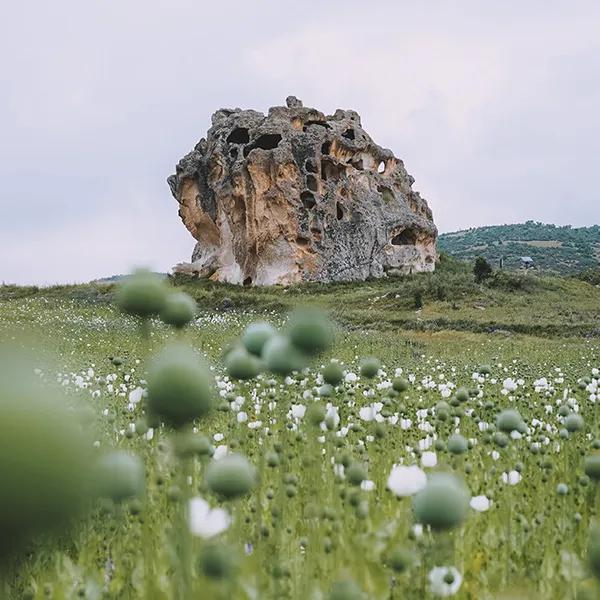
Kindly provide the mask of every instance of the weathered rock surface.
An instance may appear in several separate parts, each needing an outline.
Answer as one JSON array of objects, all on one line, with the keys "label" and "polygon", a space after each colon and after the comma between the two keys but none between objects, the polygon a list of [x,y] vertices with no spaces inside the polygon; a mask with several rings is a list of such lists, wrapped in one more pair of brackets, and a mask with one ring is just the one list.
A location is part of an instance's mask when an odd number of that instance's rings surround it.
[{"label": "weathered rock surface", "polygon": [[197,243],[190,263],[179,264],[174,270],[243,285],[289,284],[300,281],[345,281],[420,271],[431,271],[435,268],[437,231],[427,204],[411,187],[414,180],[391,151],[379,147],[362,128],[359,115],[353,111],[338,110],[329,116],[306,106],[293,96],[288,98],[286,107],[272,107],[266,115],[252,110],[222,109],[214,113],[209,133],[177,164],[176,173],[168,178],[170,188],[179,205],[179,215]]}]

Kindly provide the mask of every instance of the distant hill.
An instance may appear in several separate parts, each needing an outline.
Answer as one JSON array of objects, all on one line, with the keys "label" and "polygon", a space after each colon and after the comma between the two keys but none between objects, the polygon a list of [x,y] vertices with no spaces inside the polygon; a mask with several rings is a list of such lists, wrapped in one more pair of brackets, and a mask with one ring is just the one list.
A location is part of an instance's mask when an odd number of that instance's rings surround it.
[{"label": "distant hill", "polygon": [[562,274],[569,274],[600,267],[600,226],[596,225],[590,227],[574,228],[570,226],[559,226],[529,221],[523,224],[489,226],[442,234],[438,237],[438,249],[458,259],[473,261],[477,256],[482,256],[496,267],[504,257],[504,269],[516,269],[521,267],[521,257],[531,257],[537,269]]}]

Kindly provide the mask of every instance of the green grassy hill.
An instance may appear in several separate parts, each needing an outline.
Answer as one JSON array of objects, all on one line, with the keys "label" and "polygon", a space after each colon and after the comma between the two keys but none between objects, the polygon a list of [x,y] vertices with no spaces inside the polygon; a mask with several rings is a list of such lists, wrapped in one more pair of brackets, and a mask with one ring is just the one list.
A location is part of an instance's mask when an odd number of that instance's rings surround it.
[{"label": "green grassy hill", "polygon": [[[600,280],[566,277],[532,271],[526,272],[497,271],[481,285],[475,282],[471,264],[442,255],[435,272],[356,283],[318,284],[302,284],[283,288],[279,286],[246,288],[196,279],[180,275],[170,278],[170,282],[193,296],[204,313],[213,314],[239,310],[244,313],[284,315],[297,304],[315,304],[328,310],[337,322],[352,330],[396,331],[400,329],[425,332],[448,331],[482,333],[519,333],[543,337],[600,336]],[[111,305],[116,284],[93,284],[58,286],[48,288],[0,286],[0,309],[11,306],[10,301],[27,298],[31,301],[52,303],[67,300],[81,306]]]},{"label": "green grassy hill", "polygon": [[538,270],[566,274],[597,268],[600,264],[600,226],[573,228],[569,226],[557,226],[529,221],[523,224],[490,226],[469,229],[440,235],[438,245],[439,249],[456,258],[471,261],[478,256],[483,256],[496,267],[504,258],[504,268],[509,269],[521,268],[520,256],[528,256],[532,258]]}]

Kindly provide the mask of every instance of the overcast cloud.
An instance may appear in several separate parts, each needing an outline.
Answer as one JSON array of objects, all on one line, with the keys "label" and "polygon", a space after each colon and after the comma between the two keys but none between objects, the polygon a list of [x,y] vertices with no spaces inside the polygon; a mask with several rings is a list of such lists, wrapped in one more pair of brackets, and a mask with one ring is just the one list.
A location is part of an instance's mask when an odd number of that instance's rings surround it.
[{"label": "overcast cloud", "polygon": [[352,107],[361,114],[364,126],[378,144],[392,149],[416,179],[415,187],[428,201],[440,231],[530,219],[581,226],[600,222],[600,3],[596,1],[389,1],[283,0],[204,2],[197,0],[22,0],[3,7],[0,23],[0,281],[26,283],[72,282],[123,272],[138,264],[165,271],[191,254],[194,242],[177,217],[177,205],[164,181],[176,163],[206,133],[212,112],[221,106],[267,109],[291,94],[326,112]]}]

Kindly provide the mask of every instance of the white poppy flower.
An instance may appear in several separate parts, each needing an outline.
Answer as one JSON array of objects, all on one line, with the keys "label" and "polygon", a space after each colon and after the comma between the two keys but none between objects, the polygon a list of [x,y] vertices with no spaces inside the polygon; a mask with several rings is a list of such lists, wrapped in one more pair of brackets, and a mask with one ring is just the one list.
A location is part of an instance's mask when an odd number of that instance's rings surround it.
[{"label": "white poppy flower", "polygon": [[425,487],[427,480],[425,472],[416,465],[408,466],[397,465],[393,467],[387,481],[387,488],[399,497],[403,497],[410,496],[415,494]]},{"label": "white poppy flower", "polygon": [[462,583],[462,577],[458,570],[454,567],[434,567],[430,572],[428,577],[430,585],[431,591],[434,595],[442,597],[448,597],[457,593]]},{"label": "white poppy flower", "polygon": [[301,404],[295,404],[291,406],[291,416],[296,419],[301,419],[303,418],[306,411],[306,406]]},{"label": "white poppy flower", "polygon": [[485,495],[476,496],[471,498],[470,505],[472,509],[478,512],[483,512],[487,511],[490,507],[490,500]]},{"label": "white poppy flower", "polygon": [[231,523],[231,518],[229,514],[226,510],[219,508],[211,509],[207,501],[200,497],[194,497],[189,501],[188,510],[189,512],[188,517],[191,534],[207,539],[211,538],[227,530]]},{"label": "white poppy flower", "polygon": [[505,484],[514,485],[518,484],[521,479],[521,475],[517,470],[513,470],[509,472],[502,472],[502,480]]},{"label": "white poppy flower", "polygon": [[431,451],[427,451],[422,453],[421,460],[421,464],[425,467],[435,467],[437,464],[437,457],[436,453]]}]

